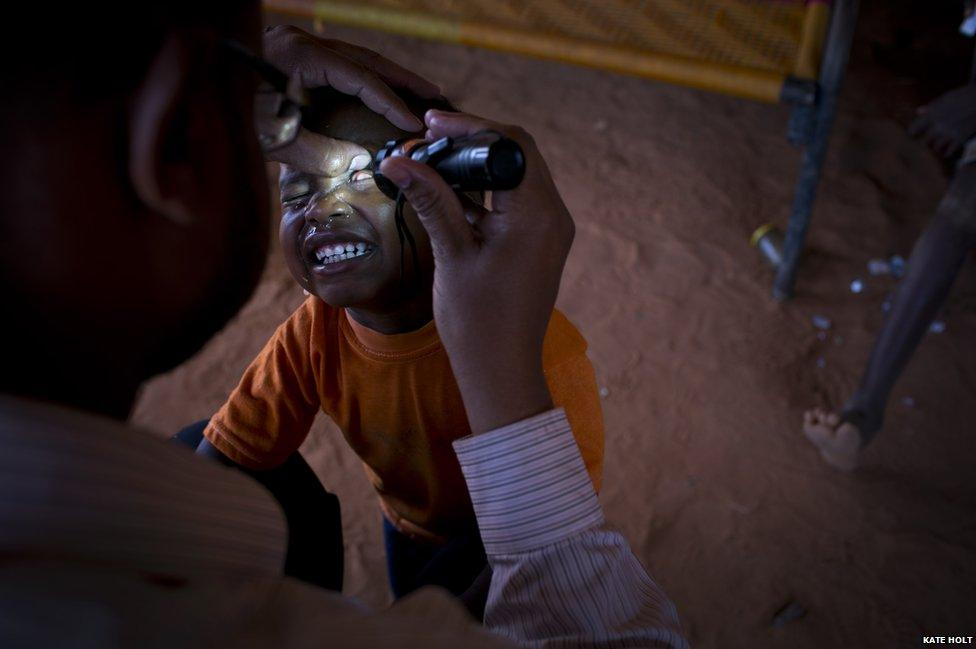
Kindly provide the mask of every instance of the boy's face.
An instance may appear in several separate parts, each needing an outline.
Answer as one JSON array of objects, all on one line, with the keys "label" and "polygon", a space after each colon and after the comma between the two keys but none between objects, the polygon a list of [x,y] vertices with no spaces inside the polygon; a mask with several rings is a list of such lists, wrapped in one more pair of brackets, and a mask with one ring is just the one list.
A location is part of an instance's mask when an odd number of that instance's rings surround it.
[{"label": "boy's face", "polygon": [[[281,164],[280,191],[282,214],[279,236],[289,271],[304,288],[333,306],[385,309],[395,308],[401,295],[401,246],[395,222],[395,203],[382,193],[373,180],[373,159],[377,149],[386,141],[407,136],[358,102],[349,102],[331,111],[322,129],[326,137],[312,135],[301,142],[301,153],[292,158],[292,165]],[[421,281],[429,284],[433,266],[429,238],[409,204],[404,204],[404,218],[417,246],[417,269],[412,266],[408,243],[404,243],[403,287],[411,287],[418,281],[415,272],[419,271]]]}]

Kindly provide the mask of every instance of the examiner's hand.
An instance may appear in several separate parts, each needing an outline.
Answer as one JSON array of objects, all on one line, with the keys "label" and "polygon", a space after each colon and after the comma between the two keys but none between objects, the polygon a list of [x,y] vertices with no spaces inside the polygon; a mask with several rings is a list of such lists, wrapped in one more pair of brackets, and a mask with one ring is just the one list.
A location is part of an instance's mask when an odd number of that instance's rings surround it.
[{"label": "examiner's hand", "polygon": [[433,295],[435,323],[449,356],[464,401],[472,431],[478,433],[512,423],[553,407],[542,370],[542,344],[557,294],[562,271],[574,236],[574,224],[553,182],[549,171],[531,136],[519,127],[502,125],[470,115],[431,110],[425,115],[429,138],[456,137],[492,129],[520,143],[526,157],[526,174],[520,186],[511,191],[493,192],[491,212],[471,204],[465,205],[432,168],[400,156],[383,161],[380,171],[401,188],[430,235],[435,263]]},{"label": "examiner's hand", "polygon": [[409,71],[371,50],[340,41],[320,38],[291,25],[278,25],[265,30],[263,41],[265,59],[290,76],[298,75],[306,88],[329,86],[343,93],[359,97],[367,107],[384,116],[397,127],[407,131],[419,131],[423,126],[394,90],[406,90],[424,99],[434,99],[441,94],[436,85]]},{"label": "examiner's hand", "polygon": [[[291,25],[278,25],[265,31],[263,41],[264,55],[267,60],[290,77],[298,77],[303,87],[310,88],[329,86],[343,93],[359,97],[368,108],[384,116],[395,126],[406,131],[420,131],[424,126],[397,94],[395,90],[405,90],[426,100],[440,97],[440,90],[436,85],[409,71],[371,50],[340,41],[320,38]],[[294,143],[274,151],[267,157],[290,165],[302,160],[307,168],[310,153],[322,157],[319,152],[335,146],[335,141],[303,129]],[[333,158],[323,157],[320,172],[326,175],[332,173]]]}]

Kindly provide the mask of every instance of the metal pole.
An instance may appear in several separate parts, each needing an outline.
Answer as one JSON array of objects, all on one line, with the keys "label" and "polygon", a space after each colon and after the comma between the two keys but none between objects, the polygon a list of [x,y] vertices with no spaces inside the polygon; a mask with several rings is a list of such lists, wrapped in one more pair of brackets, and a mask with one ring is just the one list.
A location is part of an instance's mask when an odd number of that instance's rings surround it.
[{"label": "metal pole", "polygon": [[974,46],[974,51],[969,78],[970,83],[976,83],[976,46]]},{"label": "metal pole", "polygon": [[811,141],[805,148],[784,243],[783,258],[774,282],[773,293],[774,298],[781,301],[792,297],[798,261],[809,224],[814,200],[828,146],[829,137],[836,112],[838,96],[844,78],[855,29],[859,0],[836,0],[833,5],[827,41],[819,78],[820,92]]}]

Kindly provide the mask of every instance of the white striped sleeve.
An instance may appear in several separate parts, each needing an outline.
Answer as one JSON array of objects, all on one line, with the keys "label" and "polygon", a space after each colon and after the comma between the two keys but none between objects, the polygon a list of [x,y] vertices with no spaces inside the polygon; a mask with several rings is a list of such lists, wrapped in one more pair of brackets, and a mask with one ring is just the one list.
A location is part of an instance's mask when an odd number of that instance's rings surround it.
[{"label": "white striped sleeve", "polygon": [[467,437],[453,443],[470,492],[479,527],[493,573],[485,615],[485,626],[527,647],[687,647],[674,606],[641,565],[622,535],[605,527],[603,514],[564,412],[559,408],[482,435]]}]

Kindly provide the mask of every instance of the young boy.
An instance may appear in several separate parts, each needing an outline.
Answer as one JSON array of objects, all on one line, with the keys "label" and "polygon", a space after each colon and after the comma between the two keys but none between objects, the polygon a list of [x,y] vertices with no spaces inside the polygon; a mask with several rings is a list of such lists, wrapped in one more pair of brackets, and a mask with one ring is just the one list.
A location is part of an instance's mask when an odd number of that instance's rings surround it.
[{"label": "young boy", "polygon": [[[276,468],[298,449],[320,409],[333,419],[361,461],[378,495],[383,514],[390,583],[396,598],[432,582],[461,595],[487,567],[469,498],[451,442],[470,434],[462,400],[432,319],[432,255],[428,237],[409,205],[404,206],[404,220],[415,242],[415,254],[400,239],[395,221],[395,203],[380,192],[373,179],[373,155],[385,141],[408,136],[362,105],[359,99],[325,91],[317,99],[329,109],[314,120],[314,131],[326,136],[303,146],[300,162],[280,168],[281,209],[280,240],[289,271],[311,296],[278,328],[204,432],[209,443],[232,461],[252,471]],[[593,369],[586,355],[586,342],[564,315],[554,310],[545,339],[543,361],[554,403],[565,409],[594,485],[599,488],[603,454],[603,423]],[[411,105],[419,116],[432,105]]]}]

